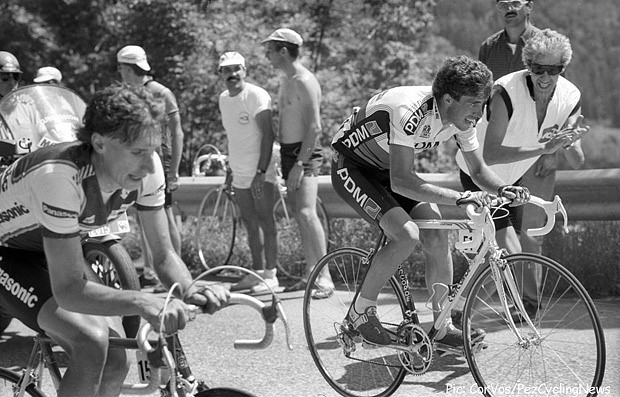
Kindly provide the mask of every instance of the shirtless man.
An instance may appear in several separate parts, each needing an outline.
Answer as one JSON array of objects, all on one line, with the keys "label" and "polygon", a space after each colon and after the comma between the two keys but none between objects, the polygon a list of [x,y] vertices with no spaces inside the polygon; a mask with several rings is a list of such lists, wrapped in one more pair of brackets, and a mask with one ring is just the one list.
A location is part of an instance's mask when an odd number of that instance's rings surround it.
[{"label": "shirtless man", "polygon": [[[284,72],[278,95],[279,117],[279,133],[282,173],[285,180],[295,219],[299,225],[306,266],[302,280],[286,289],[285,292],[303,290],[306,286],[308,277],[313,267],[326,252],[325,235],[316,211],[316,202],[318,191],[318,175],[322,160],[322,149],[318,140],[321,133],[320,109],[321,89],[317,79],[298,59],[299,49],[303,43],[302,36],[290,29],[282,28],[275,31],[263,42],[266,47],[266,56],[274,67]],[[321,291],[315,291],[316,298],[320,298],[324,291],[331,291],[332,282],[328,272],[325,272]]]}]

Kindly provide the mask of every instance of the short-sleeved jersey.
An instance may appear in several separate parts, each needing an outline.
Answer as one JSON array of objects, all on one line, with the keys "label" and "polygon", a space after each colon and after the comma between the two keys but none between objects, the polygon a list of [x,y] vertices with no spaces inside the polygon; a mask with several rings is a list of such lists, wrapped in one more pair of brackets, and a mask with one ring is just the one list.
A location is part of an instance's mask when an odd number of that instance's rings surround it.
[{"label": "short-sleeved jersey", "polygon": [[164,125],[162,127],[162,141],[160,154],[163,161],[165,170],[168,171],[172,158],[172,142],[171,131],[168,130],[168,125],[167,123],[171,114],[178,112],[179,110],[176,98],[172,91],[160,83],[153,80],[148,80],[145,84],[148,90],[152,93],[154,97],[163,100],[166,116]]},{"label": "short-sleeved jersey", "polygon": [[389,154],[389,146],[394,144],[413,148],[416,153],[436,147],[454,136],[459,147],[465,151],[473,151],[479,147],[475,127],[463,132],[452,125],[444,127],[430,86],[404,86],[390,89],[376,95],[344,122],[332,140],[332,147],[341,154],[364,166],[381,170],[390,169]]},{"label": "short-sleeved jersey", "polygon": [[59,144],[40,149],[19,159],[0,174],[0,245],[16,248],[37,251],[43,251],[42,237],[65,238],[82,235],[120,217],[135,202],[139,209],[147,210],[161,208],[164,203],[164,175],[160,160],[154,158],[155,172],[146,176],[143,180],[140,188],[134,192],[122,189],[114,191],[105,202],[91,160],[91,148],[79,142]]}]

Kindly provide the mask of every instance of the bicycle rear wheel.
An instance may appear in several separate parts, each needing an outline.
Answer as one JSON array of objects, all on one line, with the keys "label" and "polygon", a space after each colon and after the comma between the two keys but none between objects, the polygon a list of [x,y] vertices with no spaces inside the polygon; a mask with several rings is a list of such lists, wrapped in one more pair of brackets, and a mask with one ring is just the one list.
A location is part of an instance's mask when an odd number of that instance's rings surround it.
[{"label": "bicycle rear wheel", "polygon": [[[292,209],[281,197],[274,206],[274,215],[278,232],[278,273],[292,279],[300,279],[304,274],[305,265],[304,250],[302,244],[298,225],[293,216]],[[317,196],[316,211],[324,231],[327,252],[329,252],[329,240],[330,228],[328,215],[321,200]]]},{"label": "bicycle rear wheel", "polygon": [[[342,323],[368,268],[366,263],[367,252],[356,248],[342,248],[329,253],[319,261],[311,273],[304,297],[303,310],[304,329],[308,346],[315,364],[326,381],[342,396],[388,396],[394,393],[403,380],[407,372],[402,366],[395,350],[381,347],[370,349],[363,347],[361,341]],[[378,299],[378,314],[385,328],[393,331],[403,320],[405,304],[405,298],[402,291],[392,280],[382,290]],[[312,299],[312,289],[322,290],[317,279],[323,267],[328,267],[335,286],[333,293],[324,299]]]},{"label": "bicycle rear wheel", "polygon": [[197,393],[194,397],[255,397],[255,395],[242,391],[236,389],[228,388],[213,388]]},{"label": "bicycle rear wheel", "polygon": [[[463,326],[465,340],[470,340],[470,329],[483,328],[487,334],[483,342],[488,346],[484,350],[472,349],[466,342],[465,349],[470,369],[484,396],[520,395],[518,393],[550,395],[596,395],[595,390],[600,387],[603,379],[605,363],[605,345],[603,331],[597,311],[588,293],[574,276],[560,264],[542,256],[530,254],[514,254],[506,257],[507,269],[515,280],[519,294],[517,298],[527,302],[526,310],[535,327],[533,331],[514,304],[514,300],[511,296],[507,298],[516,327],[523,338],[520,342],[507,324],[507,316],[501,308],[500,299],[489,267],[475,280],[464,310]],[[523,281],[528,272],[534,272],[538,281],[537,296],[524,296]]]},{"label": "bicycle rear wheel", "polygon": [[[0,367],[0,396],[13,396],[19,390],[18,385],[21,375],[17,373],[2,367]],[[45,397],[45,394],[38,388],[33,384],[29,384],[26,389],[26,394],[33,397]]]},{"label": "bicycle rear wheel", "polygon": [[196,242],[200,259],[202,263],[207,269],[227,264],[231,256],[235,239],[237,223],[237,213],[234,202],[227,191],[217,189],[209,192],[205,195],[199,207],[196,230]]}]

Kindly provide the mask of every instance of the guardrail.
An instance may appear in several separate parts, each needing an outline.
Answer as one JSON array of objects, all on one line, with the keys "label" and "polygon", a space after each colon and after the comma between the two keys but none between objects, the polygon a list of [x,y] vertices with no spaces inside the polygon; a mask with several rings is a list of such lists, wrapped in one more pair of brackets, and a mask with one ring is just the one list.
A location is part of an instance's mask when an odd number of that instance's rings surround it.
[{"label": "guardrail", "polygon": [[[556,192],[563,200],[570,220],[620,220],[620,169],[596,169],[592,170],[558,171],[556,181]],[[202,198],[208,190],[213,189],[223,183],[224,177],[219,176],[213,177],[199,176],[197,177],[180,177],[179,182],[179,189],[173,193],[173,200],[177,202],[184,213],[188,215],[196,215]],[[330,176],[319,176],[319,195],[323,201],[329,216],[333,218],[353,218],[358,217],[357,213],[342,200],[332,188]],[[427,181],[441,186],[461,190],[460,182],[457,174],[441,174],[429,173],[421,175]],[[466,218],[465,213],[457,207],[451,206],[441,206],[442,215],[446,218]]]}]

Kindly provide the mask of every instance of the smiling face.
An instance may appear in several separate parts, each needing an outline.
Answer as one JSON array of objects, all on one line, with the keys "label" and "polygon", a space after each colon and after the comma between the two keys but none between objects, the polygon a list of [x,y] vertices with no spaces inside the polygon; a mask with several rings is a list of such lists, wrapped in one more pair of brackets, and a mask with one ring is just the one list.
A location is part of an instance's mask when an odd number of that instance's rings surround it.
[{"label": "smiling face", "polygon": [[155,161],[159,161],[154,154],[161,144],[159,137],[152,134],[143,134],[132,143],[122,142],[116,138],[95,133],[92,137],[94,164],[99,183],[102,190],[109,192],[122,188],[128,190],[137,190],[140,186],[142,179],[148,175],[155,172]]},{"label": "smiling face", "polygon": [[245,68],[241,65],[230,65],[228,66],[224,66],[220,68],[220,76],[224,81],[232,97],[233,96],[239,93],[243,88],[244,84],[244,80],[246,76],[246,72]]},{"label": "smiling face", "polygon": [[444,111],[441,112],[444,123],[447,122],[452,124],[461,131],[466,131],[474,127],[482,116],[483,108],[486,101],[487,97],[483,95],[477,97],[464,95],[457,101],[448,94],[445,94],[443,101],[445,105]]},{"label": "smiling face", "polygon": [[[534,88],[534,96],[537,97],[550,95],[556,87],[560,74],[550,75],[546,72],[542,74],[536,74],[532,72],[532,67],[528,65],[528,69],[529,69]],[[532,59],[532,63],[540,65],[562,65],[562,56],[559,54],[541,54]]]}]

